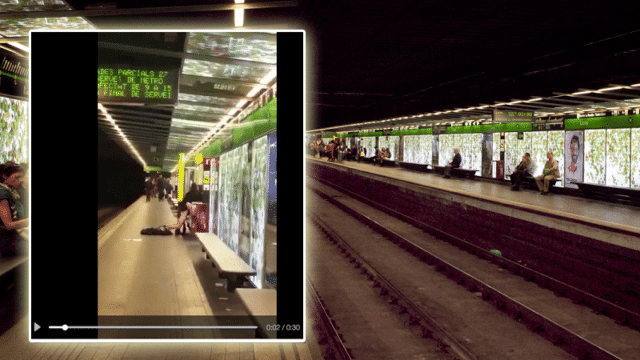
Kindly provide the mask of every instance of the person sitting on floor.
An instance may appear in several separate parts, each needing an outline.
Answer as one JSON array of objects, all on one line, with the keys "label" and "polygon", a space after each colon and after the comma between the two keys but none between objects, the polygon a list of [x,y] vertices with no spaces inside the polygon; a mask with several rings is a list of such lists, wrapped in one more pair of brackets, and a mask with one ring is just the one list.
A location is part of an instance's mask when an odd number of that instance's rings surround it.
[{"label": "person sitting on floor", "polygon": [[510,179],[512,184],[511,189],[515,191],[519,190],[521,183],[523,179],[528,177],[532,177],[533,169],[534,164],[530,157],[530,153],[525,153],[520,164],[516,167],[515,171],[511,174]]},{"label": "person sitting on floor", "polygon": [[459,168],[461,163],[461,156],[459,153],[459,149],[455,147],[454,152],[455,154],[453,159],[452,162],[445,166],[444,171],[444,178],[450,178],[451,170],[453,168]]},{"label": "person sitting on floor", "polygon": [[549,185],[551,180],[554,180],[560,177],[557,161],[553,157],[553,152],[547,152],[547,156],[548,160],[545,164],[543,174],[536,177],[535,180],[538,187],[542,195],[547,195],[549,191]]}]

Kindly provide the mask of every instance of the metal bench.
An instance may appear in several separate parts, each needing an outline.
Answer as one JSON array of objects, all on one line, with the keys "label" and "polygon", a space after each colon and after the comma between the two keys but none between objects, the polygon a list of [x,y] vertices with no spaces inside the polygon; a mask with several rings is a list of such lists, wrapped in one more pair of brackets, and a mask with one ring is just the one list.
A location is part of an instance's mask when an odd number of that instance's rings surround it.
[{"label": "metal bench", "polygon": [[195,233],[202,245],[202,251],[206,253],[206,257],[211,259],[214,267],[218,269],[218,277],[227,279],[227,290],[233,293],[237,287],[242,287],[248,276],[252,276],[256,275],[256,271],[249,266],[235,253],[228,248],[226,244],[219,239],[216,235],[208,233]]},{"label": "metal bench", "polygon": [[471,179],[475,179],[475,173],[480,170],[474,170],[458,168],[452,168],[450,173],[461,177],[467,177]]},{"label": "metal bench", "polygon": [[[526,177],[522,179],[522,185],[526,184],[531,188],[537,190],[538,190],[538,188],[534,177]],[[549,192],[553,189],[555,185],[558,181],[562,181],[562,178],[558,178],[549,181]]]},{"label": "metal bench", "polygon": [[[460,177],[469,177],[470,179],[474,179],[475,175],[475,173],[480,170],[475,170],[459,168],[451,168],[451,174]],[[444,171],[445,167],[443,166],[433,166],[433,168],[437,173],[444,174]]]},{"label": "metal bench", "polygon": [[421,164],[402,162],[398,162],[399,166],[403,168],[418,171],[427,172],[431,172],[434,170],[429,168],[432,166],[428,164]]},{"label": "metal bench", "polygon": [[615,187],[594,184],[590,184],[579,182],[571,182],[577,185],[585,197],[600,199],[615,202],[627,202],[640,207],[640,190],[634,190],[636,189]]}]

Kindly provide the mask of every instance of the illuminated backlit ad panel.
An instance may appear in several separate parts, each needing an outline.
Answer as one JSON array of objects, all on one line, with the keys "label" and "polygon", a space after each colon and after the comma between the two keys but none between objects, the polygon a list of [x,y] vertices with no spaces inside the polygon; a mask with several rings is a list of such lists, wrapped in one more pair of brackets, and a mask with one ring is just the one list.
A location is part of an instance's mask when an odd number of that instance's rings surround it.
[{"label": "illuminated backlit ad panel", "polygon": [[630,163],[629,150],[630,152],[630,139],[631,133],[630,129],[607,129],[606,150],[606,186],[623,187],[629,187]]},{"label": "illuminated backlit ad panel", "polygon": [[631,175],[630,180],[631,188],[640,189],[640,128],[632,128],[631,131]]},{"label": "illuminated backlit ad panel", "polygon": [[432,160],[432,141],[433,135],[411,135],[403,137],[403,161],[408,163],[421,164],[431,164]]},{"label": "illuminated backlit ad panel", "polygon": [[220,164],[221,168],[220,175],[220,183],[222,186],[220,190],[220,201],[219,208],[220,214],[218,226],[219,230],[219,236],[233,252],[238,253],[239,248],[240,226],[240,210],[242,203],[242,186],[244,163],[242,160],[246,158],[247,145],[229,151],[221,156]]},{"label": "illuminated backlit ad panel", "polygon": [[555,186],[559,187],[563,187],[565,182],[564,179],[564,131],[549,131],[548,138],[548,151],[553,152],[553,157],[557,162],[561,180]]},{"label": "illuminated backlit ad panel", "polygon": [[542,175],[544,168],[544,166],[548,159],[546,155],[548,148],[548,132],[542,131],[540,132],[533,132],[531,138],[531,156],[535,164],[534,177]]},{"label": "illuminated backlit ad panel", "polygon": [[397,153],[399,149],[400,137],[398,136],[380,136],[379,139],[379,148],[380,152],[383,148],[388,148],[390,152],[390,156],[389,160],[395,161],[397,158]]},{"label": "illuminated backlit ad panel", "polygon": [[606,130],[585,130],[584,133],[584,182],[594,184],[605,185],[606,146]]},{"label": "illuminated backlit ad panel", "polygon": [[497,179],[497,175],[496,162],[500,160],[500,140],[501,142],[500,133],[498,132],[492,134],[492,166],[491,164],[492,172],[492,177]]},{"label": "illuminated backlit ad panel", "polygon": [[465,142],[463,146],[468,159],[466,163],[467,168],[473,170],[478,170],[477,175],[481,175],[482,163],[482,141],[483,135],[478,133],[476,134],[465,134],[466,136]]},{"label": "illuminated backlit ad panel", "polygon": [[366,149],[366,156],[364,157],[370,158],[375,156],[376,137],[370,136],[368,137],[363,137],[362,146],[362,147]]},{"label": "illuminated backlit ad panel", "polygon": [[11,161],[20,164],[28,163],[28,137],[29,133],[28,128],[28,109],[27,102],[1,97],[0,98],[0,163]]},{"label": "illuminated backlit ad panel", "polygon": [[454,154],[454,148],[458,145],[454,142],[457,140],[455,135],[445,134],[441,134],[439,137],[439,166],[445,166],[449,164],[453,160]]},{"label": "illuminated backlit ad panel", "polygon": [[265,252],[265,237],[266,215],[267,208],[266,203],[267,200],[266,191],[268,177],[267,170],[267,137],[263,136],[253,142],[253,148],[251,170],[251,196],[252,196],[250,209],[251,213],[251,226],[250,253],[249,264],[252,269],[256,270],[256,276],[251,277],[252,282],[259,288],[263,287],[263,272]]},{"label": "illuminated backlit ad panel", "polygon": [[510,175],[514,172],[521,159],[520,153],[518,147],[518,141],[516,132],[506,132],[505,135],[505,167],[504,173],[505,179],[510,179]]}]

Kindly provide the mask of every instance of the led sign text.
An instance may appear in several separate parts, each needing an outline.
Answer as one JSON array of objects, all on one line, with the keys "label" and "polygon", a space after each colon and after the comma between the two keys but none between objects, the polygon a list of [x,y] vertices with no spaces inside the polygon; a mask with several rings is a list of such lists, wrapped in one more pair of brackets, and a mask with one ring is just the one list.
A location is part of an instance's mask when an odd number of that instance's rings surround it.
[{"label": "led sign text", "polygon": [[144,102],[165,102],[175,100],[177,91],[177,71],[147,70],[120,68],[98,68],[98,97],[102,99],[119,101]]}]

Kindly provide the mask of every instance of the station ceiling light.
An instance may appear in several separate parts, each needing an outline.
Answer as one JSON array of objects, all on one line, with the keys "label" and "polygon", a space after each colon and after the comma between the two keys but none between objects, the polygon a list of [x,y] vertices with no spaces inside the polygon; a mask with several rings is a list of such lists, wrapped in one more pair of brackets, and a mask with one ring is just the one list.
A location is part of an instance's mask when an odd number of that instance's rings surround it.
[{"label": "station ceiling light", "polygon": [[136,156],[144,168],[146,163],[135,148],[133,146],[125,135],[115,122],[115,121],[110,115],[104,106],[100,103],[98,103],[98,107],[100,111],[104,114],[107,121],[109,121],[119,135],[123,140],[129,147]]},{"label": "station ceiling light", "polygon": [[[244,16],[244,9],[235,9],[234,12],[234,25],[237,27],[241,27],[243,26]],[[243,4],[245,0],[234,0],[235,4]]]},{"label": "station ceiling light", "polygon": [[623,88],[619,86],[615,86],[617,87],[612,87],[600,89],[598,90],[599,92],[610,91],[621,89]]}]

